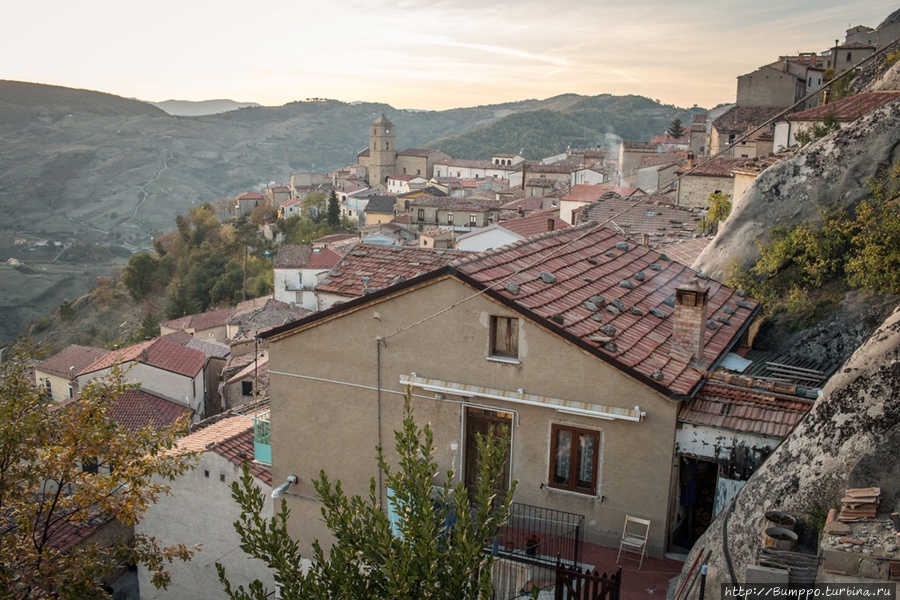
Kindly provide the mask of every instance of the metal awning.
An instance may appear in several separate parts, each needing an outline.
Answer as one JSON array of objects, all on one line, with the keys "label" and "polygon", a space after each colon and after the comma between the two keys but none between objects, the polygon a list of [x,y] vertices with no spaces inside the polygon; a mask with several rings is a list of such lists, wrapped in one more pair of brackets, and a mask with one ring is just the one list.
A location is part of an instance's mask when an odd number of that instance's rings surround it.
[{"label": "metal awning", "polygon": [[561,413],[580,415],[609,420],[623,420],[639,422],[647,415],[637,406],[629,409],[529,394],[525,394],[522,390],[510,391],[427,378],[419,377],[415,372],[410,375],[400,375],[400,383],[436,393],[451,394],[466,397],[484,398],[555,409]]}]

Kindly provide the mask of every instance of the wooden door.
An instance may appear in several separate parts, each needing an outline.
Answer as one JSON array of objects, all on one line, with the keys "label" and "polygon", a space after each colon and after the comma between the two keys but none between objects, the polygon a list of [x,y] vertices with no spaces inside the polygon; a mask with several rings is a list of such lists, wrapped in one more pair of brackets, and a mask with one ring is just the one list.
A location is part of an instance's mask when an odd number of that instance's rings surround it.
[{"label": "wooden door", "polygon": [[508,491],[510,475],[510,456],[512,415],[509,413],[497,412],[484,409],[466,407],[464,462],[464,481],[467,488],[474,489],[477,482],[478,472],[477,467],[479,459],[477,444],[477,435],[485,436],[492,432],[496,438],[502,437],[507,440],[505,465],[502,473],[495,486],[498,493]]}]

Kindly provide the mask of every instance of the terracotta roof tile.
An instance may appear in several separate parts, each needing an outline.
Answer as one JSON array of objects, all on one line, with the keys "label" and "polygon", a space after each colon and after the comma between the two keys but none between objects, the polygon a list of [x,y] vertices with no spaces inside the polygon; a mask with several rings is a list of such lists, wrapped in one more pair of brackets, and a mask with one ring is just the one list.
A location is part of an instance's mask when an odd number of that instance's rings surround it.
[{"label": "terracotta roof tile", "polygon": [[832,114],[838,121],[851,121],[890,103],[900,99],[900,91],[888,91],[884,92],[861,93],[831,103],[788,115],[786,119],[792,121],[822,121],[827,115]]},{"label": "terracotta roof tile", "polygon": [[623,140],[622,145],[626,151],[637,152],[656,152],[658,148],[659,144],[657,143],[642,141]]},{"label": "terracotta roof tile", "polygon": [[140,358],[142,351],[154,344],[158,340],[149,340],[144,342],[128,347],[110,352],[81,370],[78,375],[89,373],[112,367],[114,364],[130,362]]},{"label": "terracotta roof tile", "polygon": [[799,423],[812,406],[813,400],[758,388],[754,380],[730,376],[727,381],[718,381],[718,374],[712,374],[710,379],[691,400],[684,405],[679,414],[679,421],[702,425],[708,425],[728,430],[765,435],[782,439]]},{"label": "terracotta roof tile", "polygon": [[246,193],[239,196],[238,195],[238,199],[245,200],[256,200],[263,199],[262,195],[256,192],[251,191]]},{"label": "terracotta roof tile", "polygon": [[[691,366],[672,353],[673,311],[668,302],[677,287],[688,283],[698,274],[680,263],[665,259],[659,252],[628,241],[609,230],[591,223],[534,237],[454,262],[452,266],[483,284],[500,286],[494,290],[524,308],[546,319],[559,315],[563,320],[562,329],[608,357],[611,363],[656,381],[675,395],[690,395],[703,380],[705,372]],[[705,328],[704,358],[711,365],[732,345],[758,307],[758,303],[713,280],[705,280],[709,287],[708,316],[715,328]],[[624,310],[610,311],[602,307],[596,311],[585,305],[594,296],[599,296],[609,305],[618,300]],[[542,271],[554,275],[555,281],[548,284],[541,277]],[[519,286],[515,294],[505,287],[507,280]],[[616,330],[611,333],[600,332],[600,328],[609,325]],[[612,346],[600,339],[611,338]],[[627,288],[619,284],[627,281]]]},{"label": "terracotta roof tile", "polygon": [[225,308],[186,316],[161,323],[164,327],[177,330],[191,329],[200,332],[217,327],[223,327],[233,312],[233,308]]},{"label": "terracotta roof tile", "polygon": [[212,451],[238,465],[248,462],[252,474],[268,485],[272,484],[272,476],[269,467],[254,462],[254,455],[253,418],[241,415],[233,415],[205,426],[180,439],[177,444],[177,452],[183,453]]},{"label": "terracotta roof tile", "polygon": [[189,408],[180,404],[162,398],[139,389],[130,389],[118,396],[113,402],[111,407],[113,420],[119,425],[132,432],[149,425],[155,428],[172,425],[180,418],[190,418],[193,411]]},{"label": "terracotta roof tile", "polygon": [[364,210],[367,213],[381,213],[388,214],[393,213],[397,200],[396,196],[388,195],[373,195],[369,200]]},{"label": "terracotta roof tile", "polygon": [[432,207],[447,210],[454,210],[476,212],[495,210],[499,210],[500,202],[486,199],[481,200],[470,197],[465,198],[443,197],[430,196],[426,195],[413,199],[410,204],[410,208],[425,207]]},{"label": "terracotta roof tile", "polygon": [[202,369],[206,362],[206,356],[203,352],[161,339],[157,340],[147,348],[147,356],[146,363],[151,366],[188,377],[195,377]]},{"label": "terracotta roof tile", "polygon": [[[629,237],[638,239],[645,234],[649,236],[650,245],[654,247],[693,237],[704,213],[666,203],[645,201],[644,197],[625,198],[612,192],[608,192],[595,202],[583,207],[577,215],[577,223],[593,221],[605,224],[606,227]],[[679,261],[688,265],[692,263]]]},{"label": "terracotta roof tile", "polygon": [[524,237],[528,237],[548,232],[548,221],[553,221],[553,230],[558,230],[563,229],[569,226],[565,221],[559,218],[559,210],[544,212],[537,212],[527,216],[510,220],[502,221],[498,224],[505,229]]},{"label": "terracotta roof tile", "polygon": [[[340,263],[336,265],[316,287],[317,291],[356,297],[440,268],[467,253],[453,250],[440,250],[412,247],[366,245],[356,247],[345,255]],[[365,284],[362,280],[363,276],[369,279]]]},{"label": "terracotta roof tile", "polygon": [[628,197],[636,195],[643,195],[643,191],[636,187],[621,187],[584,184],[577,184],[570,189],[569,192],[562,196],[561,200],[567,201],[594,202],[606,193],[614,193],[620,196]]},{"label": "terracotta roof tile", "polygon": [[543,206],[543,200],[541,197],[533,196],[526,196],[526,197],[511,201],[501,206],[501,210],[517,210],[521,207],[524,211],[528,212],[541,210]]},{"label": "terracotta roof tile", "polygon": [[707,237],[693,237],[675,241],[671,243],[660,244],[666,254],[676,261],[686,265],[692,265],[696,260],[705,248],[709,245],[711,238]]},{"label": "terracotta roof tile", "polygon": [[107,355],[109,351],[104,349],[77,345],[71,345],[60,352],[35,365],[35,369],[44,372],[59,376],[67,379],[73,378],[85,368]]},{"label": "terracotta roof tile", "polygon": [[328,248],[314,248],[308,245],[299,246],[295,245],[283,245],[279,250],[274,263],[274,268],[287,269],[329,269],[340,260],[341,255]]},{"label": "terracotta roof tile", "polygon": [[498,168],[498,166],[493,164],[490,160],[486,160],[451,159],[447,160],[436,161],[434,165],[442,165],[450,167],[469,168],[479,168],[483,169]]},{"label": "terracotta roof tile", "polygon": [[357,238],[357,236],[350,234],[344,234],[340,233],[338,234],[333,234],[324,236],[316,239],[311,242],[315,245],[320,244],[327,244],[341,242]]}]

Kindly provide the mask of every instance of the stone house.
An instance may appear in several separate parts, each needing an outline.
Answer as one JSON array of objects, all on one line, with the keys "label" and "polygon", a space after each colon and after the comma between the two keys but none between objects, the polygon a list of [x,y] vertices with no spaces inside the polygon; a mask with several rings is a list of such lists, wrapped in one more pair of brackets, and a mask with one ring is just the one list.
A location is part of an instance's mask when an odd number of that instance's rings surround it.
[{"label": "stone house", "polygon": [[186,316],[164,322],[160,324],[161,337],[181,330],[199,339],[221,342],[226,342],[228,338],[227,333],[227,320],[234,313],[234,308],[225,308]]},{"label": "stone house", "polygon": [[599,184],[605,180],[603,164],[595,164],[585,165],[579,159],[568,158],[551,164],[535,163],[528,161],[521,162],[516,166],[517,170],[511,173],[508,179],[511,187],[526,187],[535,179],[545,179],[568,187],[584,184]]},{"label": "stone house", "polygon": [[708,198],[710,194],[718,192],[734,197],[734,178],[733,169],[742,166],[752,161],[746,158],[732,158],[722,156],[708,159],[695,166],[689,162],[676,171],[676,175],[681,178],[678,183],[676,198],[676,204],[680,206],[704,209],[708,208]]},{"label": "stone house", "polygon": [[434,166],[436,162],[450,160],[451,156],[439,150],[414,148],[410,148],[397,153],[395,173],[416,175],[429,179],[434,175]]},{"label": "stone house", "polygon": [[455,235],[455,230],[451,227],[437,227],[424,230],[419,234],[419,246],[425,248],[435,248],[446,249],[454,247]]},{"label": "stone house", "polygon": [[876,46],[858,42],[847,43],[839,45],[837,44],[838,40],[835,40],[836,44],[832,49],[828,59],[828,66],[834,69],[836,74],[846,71],[855,67],[856,64],[867,58],[876,52]]},{"label": "stone house", "polygon": [[314,290],[320,279],[319,275],[324,274],[340,261],[342,255],[327,248],[314,248],[310,246],[283,245],[279,250],[274,262],[274,300],[288,304],[294,304],[311,311],[317,309],[317,305]]},{"label": "stone house", "polygon": [[223,395],[222,404],[224,409],[233,409],[268,397],[268,376],[269,368],[267,351],[263,351],[255,355],[254,359],[223,382]]},{"label": "stone house", "polygon": [[570,224],[575,224],[575,213],[578,209],[596,201],[606,194],[612,193],[624,197],[641,196],[645,195],[642,190],[636,187],[625,187],[590,185],[578,185],[572,187],[570,191],[561,197],[559,205],[561,219]]},{"label": "stone house", "polygon": [[421,189],[428,183],[427,179],[421,176],[406,174],[394,174],[387,177],[387,193],[393,195],[398,195],[407,193],[415,189]]},{"label": "stone house", "polygon": [[774,149],[774,123],[766,123],[780,114],[784,109],[777,106],[736,106],[723,114],[713,121],[710,133],[709,154],[714,156],[725,150],[730,144],[736,144],[725,155],[732,157],[753,158],[771,153]]},{"label": "stone house", "polygon": [[785,61],[763,66],[751,73],[743,75],[737,77],[737,98],[736,103],[738,107],[789,107],[806,95],[807,83],[805,72],[802,78],[786,69],[789,62]]},{"label": "stone house", "polygon": [[104,349],[75,345],[71,345],[60,352],[38,363],[34,367],[35,385],[45,390],[53,401],[60,402],[78,395],[78,385],[77,374],[96,361],[107,355],[109,351]]},{"label": "stone house", "polygon": [[657,144],[649,142],[623,140],[619,146],[618,161],[618,171],[615,185],[625,185],[628,183],[636,184],[636,172],[643,164],[643,158],[664,152],[664,149]]},{"label": "stone house", "polygon": [[236,197],[235,202],[235,211],[239,219],[247,216],[257,207],[266,203],[265,197],[257,192],[251,191]]},{"label": "stone house", "polygon": [[[517,503],[584,515],[586,542],[616,545],[626,514],[652,519],[650,553],[659,557],[666,548],[672,502],[677,417],[681,407],[703,387],[707,372],[742,338],[759,305],[715,281],[696,282],[693,270],[591,223],[545,234],[500,249],[461,258],[444,267],[395,284],[264,334],[270,349],[271,429],[275,480],[295,474],[301,480],[288,498],[291,533],[307,551],[312,539],[328,540],[309,479],[322,469],[349,494],[368,494],[370,478],[377,477],[373,448],[382,446],[393,463],[390,432],[400,428],[404,390],[410,387],[417,421],[432,424],[438,464],[453,471],[452,480],[472,483],[477,456],[475,433],[493,429],[508,432],[509,480],[518,480]],[[312,352],[319,361],[296,360]],[[352,444],[334,444],[337,439],[353,440]]]},{"label": "stone house", "polygon": [[254,486],[264,494],[265,500],[261,516],[267,517],[273,514],[273,482],[269,466],[259,460],[262,447],[254,438],[254,418],[238,414],[231,414],[224,418],[206,424],[178,441],[176,452],[195,452],[198,456],[196,467],[173,480],[163,482],[172,488],[169,494],[161,495],[135,527],[136,533],[155,537],[166,545],[181,543],[187,545],[202,544],[202,551],[195,554],[190,562],[175,561],[165,566],[171,577],[171,583],[166,590],[156,590],[150,582],[150,574],[143,565],[137,566],[141,600],[180,600],[186,598],[227,599],[218,577],[215,562],[223,565],[232,581],[251,581],[259,578],[270,590],[275,586],[274,578],[261,561],[247,556],[240,548],[240,539],[233,526],[240,515],[240,509],[231,496],[230,486],[241,478],[243,462],[249,464]]}]

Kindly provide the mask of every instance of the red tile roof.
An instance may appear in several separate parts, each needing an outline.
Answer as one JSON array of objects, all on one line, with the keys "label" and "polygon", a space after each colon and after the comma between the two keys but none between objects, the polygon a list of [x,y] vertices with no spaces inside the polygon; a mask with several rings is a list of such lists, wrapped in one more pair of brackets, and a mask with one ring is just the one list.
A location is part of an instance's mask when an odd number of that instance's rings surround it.
[{"label": "red tile roof", "polygon": [[[467,253],[459,251],[395,246],[360,245],[347,253],[316,287],[317,291],[356,297],[420,275],[442,267]],[[362,280],[363,276],[370,279],[365,284]]]},{"label": "red tile roof", "polygon": [[559,210],[544,212],[537,212],[527,216],[510,220],[502,221],[498,224],[505,229],[524,237],[528,237],[548,232],[548,221],[553,221],[553,229],[558,230],[563,229],[569,226],[565,221],[559,218]]},{"label": "red tile roof", "polygon": [[788,115],[786,119],[792,121],[822,121],[827,115],[832,114],[838,121],[852,121],[887,104],[900,99],[900,91],[887,91],[883,92],[860,93],[831,103]]},{"label": "red tile roof", "polygon": [[622,145],[626,151],[635,152],[656,152],[658,148],[659,144],[651,142],[622,140]]},{"label": "red tile roof", "polygon": [[104,349],[77,345],[71,345],[60,352],[35,365],[36,370],[69,379],[75,377],[83,369],[106,355],[110,352]]},{"label": "red tile roof", "polygon": [[389,179],[400,181],[411,181],[418,178],[420,179],[424,179],[422,176],[403,173],[389,175]]},{"label": "red tile roof", "polygon": [[[689,365],[683,358],[672,354],[673,310],[670,305],[676,287],[689,283],[698,273],[654,250],[638,245],[592,222],[584,225],[538,236],[454,262],[452,266],[481,284],[492,286],[502,297],[549,321],[548,327],[558,328],[596,350],[597,354],[623,370],[637,373],[650,385],[659,385],[675,395],[690,396],[704,379],[705,372]],[[708,325],[705,329],[704,357],[707,365],[714,363],[736,340],[757,310],[758,303],[715,281],[708,280]],[[585,305],[593,298],[600,304]]]},{"label": "red tile roof", "polygon": [[268,485],[272,485],[272,475],[269,467],[255,462],[253,428],[253,419],[242,415],[234,415],[217,421],[196,430],[178,441],[177,446],[177,452],[202,452],[211,451],[222,456],[235,464],[240,465],[247,461],[252,474]]},{"label": "red tile roof", "polygon": [[190,408],[162,398],[139,389],[130,389],[118,396],[112,404],[112,418],[118,425],[133,432],[148,425],[157,428],[174,424],[179,418],[190,418],[192,412]]},{"label": "red tile roof", "polygon": [[686,265],[692,265],[696,260],[705,248],[709,245],[711,238],[707,237],[690,237],[690,238],[679,240],[669,244],[664,245],[664,252],[674,260]]},{"label": "red tile roof", "polygon": [[234,308],[225,308],[207,312],[189,315],[162,323],[164,327],[177,330],[193,329],[197,332],[200,332],[217,327],[223,327],[233,312]]},{"label": "red tile roof", "polygon": [[535,196],[526,196],[526,197],[511,201],[501,206],[501,210],[517,210],[521,207],[525,212],[531,212],[541,210],[543,206],[543,198]]},{"label": "red tile roof", "polygon": [[[609,191],[596,201],[580,209],[576,222],[580,224],[589,221],[597,222],[619,233],[639,240],[643,234],[648,235],[651,247],[691,238],[695,233],[699,222],[706,213],[665,203],[648,201],[643,197],[625,198]],[[678,261],[688,265],[692,262]],[[666,250],[670,257],[675,257]]]},{"label": "red tile roof", "polygon": [[195,377],[206,363],[206,357],[204,353],[161,338],[157,338],[110,353],[82,370],[79,375],[95,372],[110,367],[114,364],[131,362],[142,359],[143,351],[147,350],[147,356],[144,362],[150,366],[189,377]]},{"label": "red tile roof", "polygon": [[448,160],[435,161],[435,165],[444,165],[449,167],[470,168],[479,168],[483,169],[494,168],[498,168],[498,165],[494,165],[490,160],[478,160],[456,159],[448,159]]},{"label": "red tile roof", "polygon": [[341,254],[327,248],[314,248],[308,245],[299,246],[295,245],[283,245],[278,251],[274,264],[275,269],[329,269],[340,260]]},{"label": "red tile roof", "polygon": [[357,238],[357,236],[350,234],[331,234],[316,239],[311,242],[314,244],[326,244],[346,241],[347,240]]},{"label": "red tile roof", "polygon": [[678,417],[680,421],[735,431],[769,436],[782,439],[799,423],[812,406],[812,400],[764,389],[757,386],[773,387],[771,382],[761,382],[740,377],[711,374],[710,379],[698,392],[695,397],[683,406]]},{"label": "red tile roof", "polygon": [[606,193],[614,193],[620,196],[627,197],[638,195],[643,195],[643,191],[636,187],[610,186],[583,184],[577,184],[571,188],[569,192],[561,197],[561,200],[567,201],[590,202],[594,202]]},{"label": "red tile roof", "polygon": [[426,195],[413,199],[410,203],[410,208],[427,207],[432,207],[447,210],[454,210],[474,212],[480,212],[494,210],[499,210],[500,202],[486,199],[443,197],[430,196]]},{"label": "red tile roof", "polygon": [[251,191],[246,193],[239,196],[238,197],[239,200],[249,200],[251,199],[256,200],[263,199],[262,195],[256,192]]},{"label": "red tile roof", "polygon": [[146,364],[167,371],[188,377],[195,377],[203,368],[206,362],[206,357],[204,353],[163,339],[158,339],[148,348]]}]

